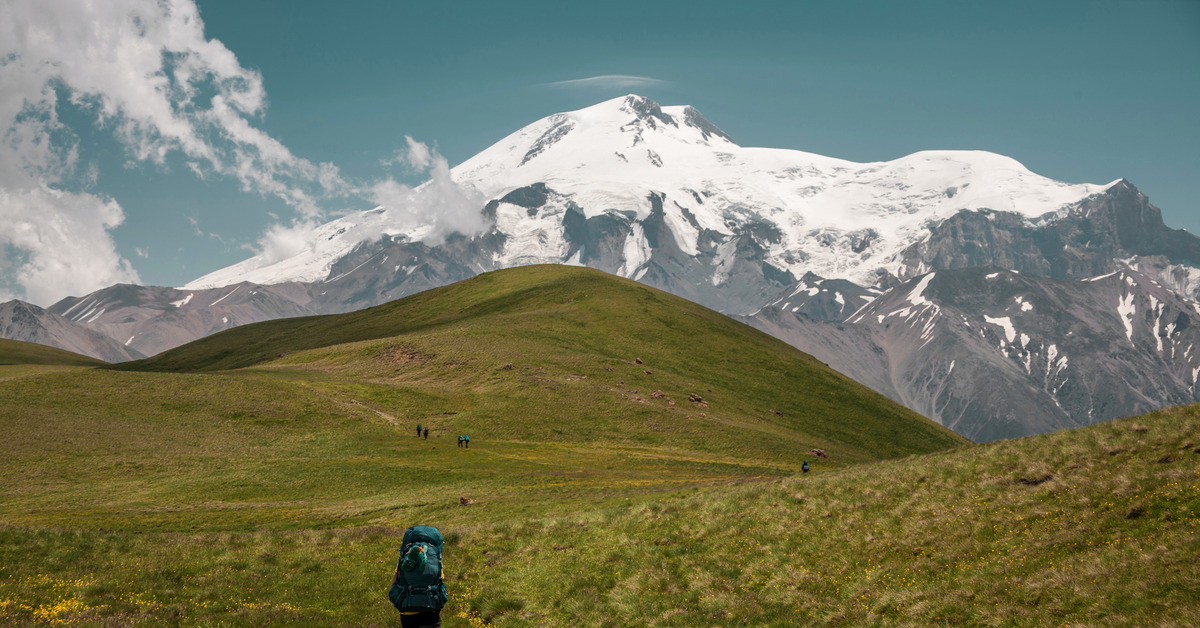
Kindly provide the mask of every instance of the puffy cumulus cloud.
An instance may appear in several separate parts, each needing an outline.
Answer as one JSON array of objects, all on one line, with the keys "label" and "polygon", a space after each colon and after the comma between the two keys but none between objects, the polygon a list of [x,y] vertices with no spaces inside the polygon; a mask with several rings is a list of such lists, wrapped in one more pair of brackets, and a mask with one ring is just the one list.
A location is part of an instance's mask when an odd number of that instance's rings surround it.
[{"label": "puffy cumulus cloud", "polygon": [[7,280],[21,289],[21,294],[11,294],[37,304],[48,305],[68,295],[83,295],[101,286],[139,281],[137,273],[117,253],[108,231],[123,221],[122,209],[114,201],[84,193],[68,193],[45,186],[13,190],[0,188],[0,224],[3,228],[0,238],[7,247],[16,251],[17,262],[8,264]]},{"label": "puffy cumulus cloud", "polygon": [[26,298],[43,303],[68,294],[91,290],[114,280],[135,281],[137,275],[117,253],[109,232],[124,220],[118,204],[84,189],[95,184],[95,169],[78,163],[77,138],[59,116],[59,103],[67,99],[122,141],[134,160],[163,163],[172,152],[182,154],[190,170],[201,176],[235,176],[247,191],[281,198],[295,209],[303,222],[320,216],[319,199],[345,193],[349,187],[334,165],[313,163],[290,152],[284,145],[250,123],[266,109],[266,95],[258,72],[242,67],[233,52],[216,40],[206,38],[195,0],[107,0],[98,3],[67,0],[8,0],[0,4],[0,124],[0,245],[4,250],[3,280],[22,289]]},{"label": "puffy cumulus cloud", "polygon": [[434,245],[442,243],[452,233],[476,235],[486,230],[489,225],[482,211],[486,198],[473,188],[461,186],[452,180],[447,160],[435,150],[406,136],[407,148],[397,156],[397,161],[405,163],[415,171],[430,178],[415,189],[389,178],[375,183],[369,190],[369,197],[387,212],[388,222],[391,227],[416,236],[427,244]]}]

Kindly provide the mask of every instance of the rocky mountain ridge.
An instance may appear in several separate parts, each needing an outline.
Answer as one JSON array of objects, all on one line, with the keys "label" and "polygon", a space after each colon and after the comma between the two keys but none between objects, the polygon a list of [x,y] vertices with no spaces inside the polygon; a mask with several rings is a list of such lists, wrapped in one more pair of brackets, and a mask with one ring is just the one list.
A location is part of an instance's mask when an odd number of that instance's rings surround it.
[{"label": "rocky mountain ridge", "polygon": [[[973,267],[932,272],[909,280],[867,303],[842,322],[820,321],[801,312],[805,304],[788,301],[766,307],[747,321],[828,363],[833,368],[974,440],[993,440],[1085,425],[1167,406],[1198,401],[1197,378],[1200,373],[1200,305],[1158,281],[1154,274],[1128,268],[1084,280],[1060,280],[993,267]],[[809,278],[818,296],[823,282]]]}]

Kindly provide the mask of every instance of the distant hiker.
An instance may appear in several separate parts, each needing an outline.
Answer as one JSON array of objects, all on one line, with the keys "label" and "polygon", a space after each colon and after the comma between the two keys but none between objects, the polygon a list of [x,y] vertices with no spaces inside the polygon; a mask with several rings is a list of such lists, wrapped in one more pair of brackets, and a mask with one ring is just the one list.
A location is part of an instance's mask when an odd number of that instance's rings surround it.
[{"label": "distant hiker", "polygon": [[465,435],[463,436],[464,442],[464,448],[469,448],[470,439],[469,435]]},{"label": "distant hiker", "polygon": [[435,526],[418,525],[408,528],[404,533],[399,563],[388,594],[389,599],[400,613],[402,628],[441,628],[440,613],[448,598],[442,571],[443,536]]},{"label": "distant hiker", "polygon": [[424,440],[428,440],[429,428],[425,427],[423,431],[423,434]]},{"label": "distant hiker", "polygon": [[420,438],[422,433],[422,427],[419,423],[416,428],[418,438]]},{"label": "distant hiker", "polygon": [[464,437],[465,436],[459,435],[457,441],[458,439],[458,447],[463,447],[464,443]]},{"label": "distant hiker", "polygon": [[802,465],[801,469],[803,473],[807,473],[809,470],[809,464],[807,460],[805,460]]}]

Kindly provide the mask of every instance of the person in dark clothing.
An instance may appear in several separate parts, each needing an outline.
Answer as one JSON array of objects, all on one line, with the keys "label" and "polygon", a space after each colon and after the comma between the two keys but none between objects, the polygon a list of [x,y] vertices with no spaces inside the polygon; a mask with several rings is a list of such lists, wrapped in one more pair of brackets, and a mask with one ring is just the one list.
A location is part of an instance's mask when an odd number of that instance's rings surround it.
[{"label": "person in dark clothing", "polygon": [[425,427],[423,431],[423,434],[424,440],[428,440],[429,428]]},{"label": "person in dark clothing", "polygon": [[417,432],[417,436],[420,437],[422,433],[422,427],[419,423],[416,428]]},{"label": "person in dark clothing", "polygon": [[807,473],[809,470],[809,464],[807,460],[805,460],[802,465],[801,470],[802,468],[802,473]]},{"label": "person in dark clothing", "polygon": [[463,447],[464,437],[461,435],[459,435],[457,441],[458,439],[458,447]]},{"label": "person in dark clothing", "polygon": [[[441,628],[441,616],[440,611],[413,612],[409,611],[400,613],[402,628]],[[398,569],[390,586],[394,587],[401,577]]]},{"label": "person in dark clothing", "polygon": [[470,439],[469,435],[465,435],[463,436],[464,442],[464,448],[469,448]]}]

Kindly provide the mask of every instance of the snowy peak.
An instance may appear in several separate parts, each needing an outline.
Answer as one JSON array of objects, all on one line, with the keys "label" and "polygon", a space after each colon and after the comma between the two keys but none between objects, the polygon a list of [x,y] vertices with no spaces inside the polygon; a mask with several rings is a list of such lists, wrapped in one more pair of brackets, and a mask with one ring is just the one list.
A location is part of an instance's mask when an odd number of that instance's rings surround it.
[{"label": "snowy peak", "polygon": [[[493,229],[483,236],[497,240],[488,262],[473,265],[477,272],[536,261],[566,263],[619,259],[600,268],[633,278],[647,277],[678,262],[695,267],[685,282],[728,290],[732,258],[749,255],[760,268],[744,272],[774,278],[757,286],[763,297],[734,311],[752,311],[805,271],[866,286],[879,284],[882,278],[905,278],[932,269],[910,248],[929,239],[930,229],[961,212],[1014,214],[1019,221],[1050,220],[1087,198],[1105,192],[1106,186],[1060,183],[1035,174],[1008,157],[980,151],[923,151],[888,162],[858,163],[792,150],[741,147],[691,106],[663,106],[639,95],[627,95],[578,110],[550,115],[523,127],[450,171],[455,184],[477,191],[485,200],[479,209]],[[291,281],[313,282],[329,279],[337,261],[379,239],[420,241],[428,234],[395,222],[408,208],[384,208],[345,216],[322,227],[311,245],[289,257],[260,255],[187,284],[190,289],[212,288],[242,281],[270,284]],[[537,208],[503,202],[511,193],[540,186],[549,201]],[[672,263],[653,259],[664,245],[678,258]],[[704,304],[730,312],[727,301],[700,299]]]}]

